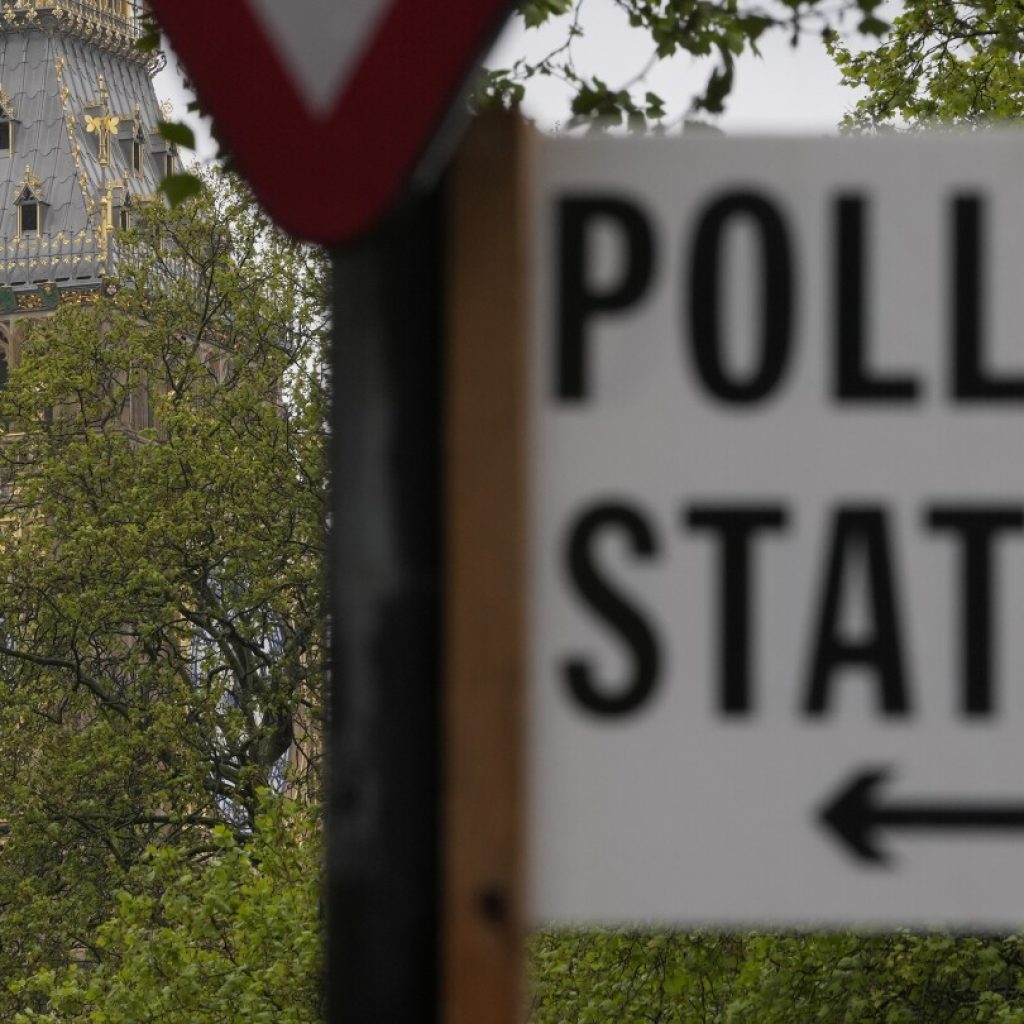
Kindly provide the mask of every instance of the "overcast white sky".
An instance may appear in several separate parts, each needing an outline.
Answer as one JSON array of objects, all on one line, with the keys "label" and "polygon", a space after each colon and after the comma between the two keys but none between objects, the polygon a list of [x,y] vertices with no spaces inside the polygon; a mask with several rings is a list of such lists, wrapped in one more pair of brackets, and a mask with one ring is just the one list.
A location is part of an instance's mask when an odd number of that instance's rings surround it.
[{"label": "overcast white sky", "polygon": [[[715,122],[731,133],[817,133],[833,131],[846,108],[853,102],[854,93],[839,85],[837,72],[816,35],[808,34],[794,50],[783,33],[776,33],[763,44],[763,58],[746,57],[738,64],[737,83],[724,116]],[[583,40],[577,43],[574,53],[579,69],[595,72],[611,85],[620,85],[630,80],[647,62],[650,52],[644,36],[630,30],[621,11],[609,0],[587,0]],[[668,101],[670,114],[679,115],[708,73],[709,64],[699,68],[691,58],[678,58],[658,64],[648,79],[651,88]],[[524,54],[540,54],[565,37],[564,21],[539,30],[525,31],[519,19],[513,19],[486,62],[490,66],[505,66]],[[567,116],[568,92],[550,79],[538,84],[528,96],[527,113],[547,128],[556,128]],[[187,100],[172,57],[167,69],[156,78],[157,94],[173,102],[177,117],[184,115]],[[200,157],[212,157],[210,143],[200,138]]]}]

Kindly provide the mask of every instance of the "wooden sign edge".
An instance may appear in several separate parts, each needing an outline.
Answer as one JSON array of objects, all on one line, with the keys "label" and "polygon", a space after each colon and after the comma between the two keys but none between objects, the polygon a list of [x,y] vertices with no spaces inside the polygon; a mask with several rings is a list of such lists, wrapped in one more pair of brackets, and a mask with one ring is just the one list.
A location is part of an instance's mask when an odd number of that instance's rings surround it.
[{"label": "wooden sign edge", "polygon": [[527,447],[529,175],[532,131],[516,114],[491,114],[473,123],[454,161],[450,190],[446,358],[445,491],[445,679],[443,797],[443,910],[442,1021],[446,1024],[518,1024],[526,1018],[523,837],[524,803],[523,741],[526,643],[526,451]]}]

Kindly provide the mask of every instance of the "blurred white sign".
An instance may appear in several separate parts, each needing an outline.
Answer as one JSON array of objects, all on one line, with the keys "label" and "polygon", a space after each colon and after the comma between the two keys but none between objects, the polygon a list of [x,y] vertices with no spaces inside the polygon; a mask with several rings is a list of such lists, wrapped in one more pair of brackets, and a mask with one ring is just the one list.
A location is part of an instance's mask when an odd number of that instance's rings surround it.
[{"label": "blurred white sign", "polygon": [[738,925],[755,924],[1020,926],[1024,921],[1024,628],[1024,163],[1024,143],[1007,138],[945,136],[903,140],[545,140],[536,177],[532,418],[531,907],[536,920]]}]

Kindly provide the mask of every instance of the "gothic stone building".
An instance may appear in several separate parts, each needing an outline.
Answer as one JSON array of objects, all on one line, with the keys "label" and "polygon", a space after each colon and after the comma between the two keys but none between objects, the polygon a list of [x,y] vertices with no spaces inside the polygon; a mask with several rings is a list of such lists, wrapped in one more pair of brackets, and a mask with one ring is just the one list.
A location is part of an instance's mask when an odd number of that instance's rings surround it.
[{"label": "gothic stone building", "polygon": [[176,155],[156,131],[162,114],[151,82],[157,63],[136,48],[140,19],[140,0],[0,0],[0,379],[17,360],[25,322],[111,285],[116,257],[115,229],[130,226],[134,208],[155,199],[160,179],[175,167]]}]

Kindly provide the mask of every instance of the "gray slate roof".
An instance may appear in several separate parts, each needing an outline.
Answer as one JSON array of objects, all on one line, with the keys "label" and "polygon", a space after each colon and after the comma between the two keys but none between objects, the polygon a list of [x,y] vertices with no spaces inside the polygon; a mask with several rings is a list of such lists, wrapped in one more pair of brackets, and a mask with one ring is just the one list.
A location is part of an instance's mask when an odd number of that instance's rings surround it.
[{"label": "gray slate roof", "polygon": [[[0,151],[0,284],[20,290],[49,281],[61,287],[95,284],[112,271],[106,199],[116,212],[130,192],[133,202],[151,200],[165,171],[166,147],[155,131],[161,116],[147,64],[140,58],[124,54],[125,49],[90,40],[87,33],[68,30],[58,22],[36,28],[5,21],[0,17],[0,101],[8,97],[15,121],[13,154]],[[16,201],[26,182],[32,183],[43,202],[39,235],[19,238]],[[105,99],[107,115],[120,119],[116,131],[110,134],[108,165],[101,164],[99,134],[87,131],[88,118],[102,114]],[[142,173],[133,171],[131,142],[138,124],[145,140]]]}]

